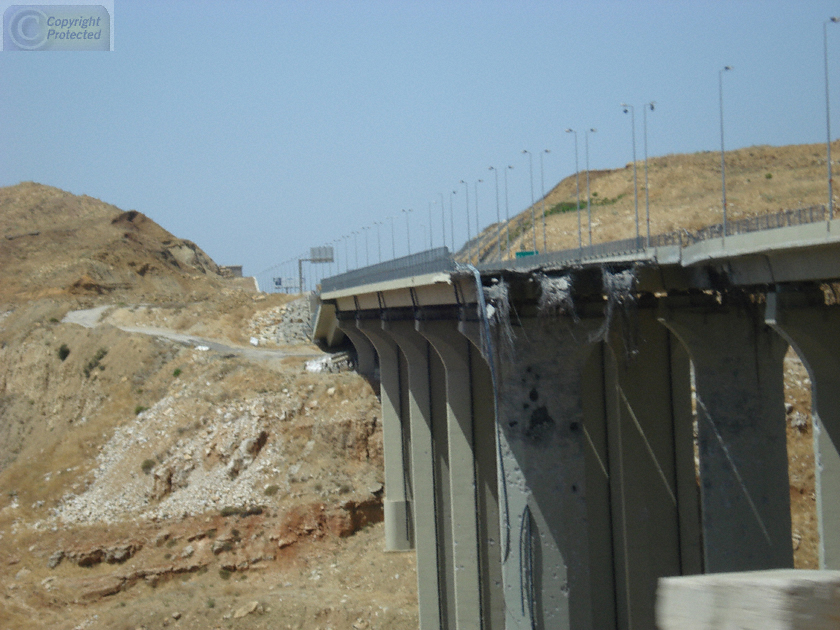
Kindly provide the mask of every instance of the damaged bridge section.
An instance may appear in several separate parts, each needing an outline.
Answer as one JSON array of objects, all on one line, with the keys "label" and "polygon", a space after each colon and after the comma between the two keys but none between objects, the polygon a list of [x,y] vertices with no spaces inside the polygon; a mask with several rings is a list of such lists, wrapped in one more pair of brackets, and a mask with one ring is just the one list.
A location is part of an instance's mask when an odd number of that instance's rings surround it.
[{"label": "damaged bridge section", "polygon": [[331,340],[346,335],[357,349],[358,367],[380,383],[384,434],[386,547],[393,551],[416,550],[421,629],[556,629],[585,630],[654,628],[657,580],[671,576],[793,567],[782,358],[792,344],[808,366],[815,391],[815,414],[823,430],[818,447],[822,463],[819,503],[823,567],[840,569],[840,514],[835,508],[840,490],[840,459],[834,446],[840,438],[840,334],[840,308],[823,289],[840,278],[840,269],[829,254],[840,242],[830,239],[787,249],[764,236],[754,242],[730,235],[720,246],[704,242],[702,252],[680,247],[610,259],[478,269],[462,267],[414,276],[332,289],[319,297]]}]

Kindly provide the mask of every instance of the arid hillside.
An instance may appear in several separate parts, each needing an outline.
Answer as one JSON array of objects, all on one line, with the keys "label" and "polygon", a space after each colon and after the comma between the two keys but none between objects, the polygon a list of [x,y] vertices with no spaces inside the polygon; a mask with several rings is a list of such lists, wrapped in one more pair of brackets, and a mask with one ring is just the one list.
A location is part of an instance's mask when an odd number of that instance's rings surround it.
[{"label": "arid hillside", "polygon": [[381,429],[376,395],[370,384],[306,340],[307,302],[288,296],[257,294],[242,282],[220,276],[217,266],[195,245],[171,235],[143,215],[38,184],[28,183],[0,190],[0,450],[0,627],[9,628],[209,628],[417,627],[412,556],[383,554]]},{"label": "arid hillside", "polygon": [[[726,179],[728,219],[734,220],[782,210],[827,204],[827,177],[825,144],[776,147],[758,146],[726,152]],[[722,202],[720,153],[708,152],[650,157],[648,161],[648,203],[650,210],[650,229],[652,235],[680,229],[693,230],[722,221]],[[593,244],[635,236],[635,216],[633,164],[629,163],[622,169],[589,171]],[[546,240],[549,251],[578,247],[577,183],[580,187],[581,219],[581,235],[584,246],[589,244],[588,223],[586,211],[586,175],[584,171],[559,181],[533,208],[537,223],[536,240],[538,249],[543,250],[542,214],[544,205],[546,217]],[[529,207],[511,219],[511,255],[522,249],[533,249],[532,211]],[[640,235],[646,235],[645,175],[643,159],[636,162]],[[492,225],[482,232],[482,252],[487,260],[498,255],[496,244],[497,225]],[[490,210],[486,218],[495,217],[495,199]],[[840,150],[840,140],[832,145],[833,155]],[[503,231],[503,258],[507,232]]]}]

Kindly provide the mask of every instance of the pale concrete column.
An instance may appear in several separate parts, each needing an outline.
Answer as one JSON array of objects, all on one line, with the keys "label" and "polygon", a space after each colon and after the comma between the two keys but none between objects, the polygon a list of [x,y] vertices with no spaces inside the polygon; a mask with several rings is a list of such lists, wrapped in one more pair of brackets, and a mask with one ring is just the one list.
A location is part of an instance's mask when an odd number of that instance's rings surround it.
[{"label": "pale concrete column", "polygon": [[504,596],[502,584],[497,465],[497,433],[492,376],[488,364],[484,361],[476,347],[470,344],[471,382],[478,509],[479,517],[479,545],[481,576],[483,630],[500,630],[504,628]]},{"label": "pale concrete column", "polygon": [[[499,489],[502,565],[506,628],[529,630],[540,628],[587,630],[594,629],[593,610],[602,594],[593,592],[590,576],[590,528],[610,527],[608,523],[591,523],[587,511],[587,487],[586,446],[583,428],[583,369],[593,345],[587,342],[588,335],[595,327],[594,322],[575,324],[563,317],[548,321],[521,317],[516,349],[511,359],[499,363],[500,485]],[[612,599],[612,592],[603,596]]]},{"label": "pale concrete column", "polygon": [[709,573],[793,567],[783,384],[783,360],[788,344],[765,324],[756,306],[750,304],[722,305],[713,300],[705,300],[701,303],[671,301],[660,312],[660,318],[688,348],[694,367],[697,406],[704,558],[704,570]]},{"label": "pale concrete column", "polygon": [[794,347],[807,369],[812,382],[812,413],[814,424],[814,440],[817,506],[820,541],[820,569],[840,569],[840,456],[836,447],[840,442],[840,333],[840,306],[826,306],[821,290],[805,295],[786,293],[767,293],[765,320]]},{"label": "pale concrete column", "polygon": [[497,455],[499,444],[497,440],[498,431],[495,408],[495,394],[490,366],[482,355],[479,326],[477,322],[461,320],[456,328],[469,342],[469,357],[475,467],[476,495],[478,518],[478,545],[483,630],[497,630],[505,628],[505,603],[502,572],[502,553],[499,496],[502,474],[498,466]]},{"label": "pale concrete column", "polygon": [[448,481],[452,505],[451,522],[454,556],[455,629],[477,628],[476,622],[481,618],[481,595],[479,573],[479,543],[478,539],[473,416],[472,412],[469,341],[460,334],[454,321],[418,321],[415,329],[427,339],[442,360],[445,371],[445,379],[449,474]]},{"label": "pale concrete column", "polygon": [[385,465],[385,484],[384,511],[386,542],[386,551],[403,551],[413,548],[411,517],[411,506],[407,492],[407,479],[410,472],[409,463],[404,456],[403,446],[408,430],[408,422],[403,422],[400,413],[400,385],[399,350],[391,337],[383,332],[380,319],[374,320],[356,320],[356,334],[363,334],[373,345],[379,358],[380,372],[380,390],[383,430],[383,446]]},{"label": "pale concrete column", "polygon": [[[611,481],[616,597],[619,628],[655,628],[655,606],[658,577],[681,575],[684,564],[696,573],[700,573],[700,528],[693,456],[689,366],[684,352],[682,366],[675,366],[672,343],[678,344],[667,328],[657,322],[655,309],[640,307],[632,312],[631,318],[614,317],[608,338],[605,379],[609,390],[607,416],[608,463]],[[681,370],[681,374],[672,374],[674,366]]]},{"label": "pale concrete column", "polygon": [[374,347],[365,335],[361,334],[357,328],[354,321],[342,320],[338,320],[338,326],[351,341],[356,351],[357,357],[357,372],[366,376],[373,376],[375,369],[375,352]]},{"label": "pale concrete column", "polygon": [[413,321],[383,321],[383,329],[396,343],[406,358],[408,369],[408,388],[411,441],[411,452],[415,548],[417,553],[418,609],[421,630],[438,630],[446,626],[448,610],[446,596],[445,576],[441,570],[439,555],[444,542],[438,534],[438,515],[439,503],[437,499],[433,435],[432,403],[431,399],[429,345],[425,338],[415,331]]}]

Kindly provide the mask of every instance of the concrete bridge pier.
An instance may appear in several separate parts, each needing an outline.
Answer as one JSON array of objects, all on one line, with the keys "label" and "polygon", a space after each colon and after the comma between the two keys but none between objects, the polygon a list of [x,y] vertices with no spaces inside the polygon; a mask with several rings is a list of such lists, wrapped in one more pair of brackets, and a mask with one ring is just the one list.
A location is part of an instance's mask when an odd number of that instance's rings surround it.
[{"label": "concrete bridge pier", "polygon": [[[694,463],[689,359],[686,351],[676,338],[657,321],[655,305],[633,305],[629,313],[614,313],[606,343],[600,344],[598,355],[603,371],[605,414],[587,414],[585,426],[608,448],[598,448],[598,457],[609,473],[609,504],[612,515],[617,628],[655,628],[654,608],[658,577],[702,572],[699,505]],[[600,519],[609,520],[609,513]]]},{"label": "concrete bridge pier", "polygon": [[410,477],[409,463],[405,455],[408,450],[406,446],[409,441],[409,422],[401,413],[401,375],[399,349],[391,337],[382,330],[382,321],[378,319],[357,319],[352,323],[342,322],[341,326],[356,348],[373,345],[379,360],[380,390],[383,430],[383,446],[385,465],[385,482],[384,515],[387,551],[405,551],[413,548],[413,532],[411,506],[409,499]]},{"label": "concrete bridge pier", "polygon": [[802,289],[773,291],[767,295],[765,321],[792,345],[807,368],[812,384],[812,415],[814,423],[814,440],[817,508],[820,543],[819,550],[820,569],[840,569],[840,504],[836,499],[840,494],[840,459],[836,445],[840,445],[840,341],[836,332],[840,329],[840,305],[826,305],[825,297],[820,287],[813,286]]},{"label": "concrete bridge pier", "polygon": [[414,502],[414,529],[417,554],[417,571],[420,629],[427,630],[455,627],[455,575],[451,517],[452,511],[445,399],[439,396],[432,396],[433,392],[445,391],[445,369],[439,357],[432,349],[428,341],[416,331],[413,320],[388,321],[383,320],[383,329],[397,345],[406,358],[408,377],[408,405],[411,440],[411,465]]},{"label": "concrete bridge pier", "polygon": [[783,380],[783,359],[788,345],[764,321],[758,306],[743,296],[724,296],[721,304],[712,296],[704,295],[684,299],[670,298],[660,312],[660,318],[688,348],[694,367],[700,462],[704,571],[708,573],[793,567]]},{"label": "concrete bridge pier", "polygon": [[502,628],[501,583],[498,538],[498,506],[496,496],[496,449],[492,400],[492,388],[482,387],[486,382],[487,370],[481,371],[481,362],[467,337],[459,333],[456,320],[416,320],[415,327],[429,342],[442,361],[445,373],[445,394],[449,476],[448,480],[451,499],[451,522],[454,574],[454,628]]},{"label": "concrete bridge pier", "polygon": [[517,345],[509,360],[499,362],[500,486],[499,494],[502,534],[502,565],[507,629],[558,628],[590,629],[615,627],[611,526],[605,434],[602,419],[589,426],[583,408],[605,410],[601,364],[586,369],[598,344],[586,340],[599,327],[600,320],[573,323],[570,317],[548,323],[539,317],[522,318],[516,331]]}]

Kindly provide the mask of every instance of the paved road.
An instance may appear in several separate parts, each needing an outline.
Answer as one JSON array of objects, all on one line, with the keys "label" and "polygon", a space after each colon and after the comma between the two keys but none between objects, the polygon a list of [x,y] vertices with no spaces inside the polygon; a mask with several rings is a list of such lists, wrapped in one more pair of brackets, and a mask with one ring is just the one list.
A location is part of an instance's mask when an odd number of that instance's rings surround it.
[{"label": "paved road", "polygon": [[[292,357],[300,357],[310,359],[317,359],[329,356],[322,353],[313,353],[293,352],[248,346],[236,346],[210,339],[182,333],[169,329],[150,327],[122,326],[114,326],[128,333],[144,334],[166,339],[194,347],[201,350],[210,350],[225,354],[235,354],[254,361],[262,361]],[[93,328],[103,323],[101,318],[111,306],[106,305],[90,309],[67,312],[61,323],[70,323],[80,325],[87,328]]]}]

